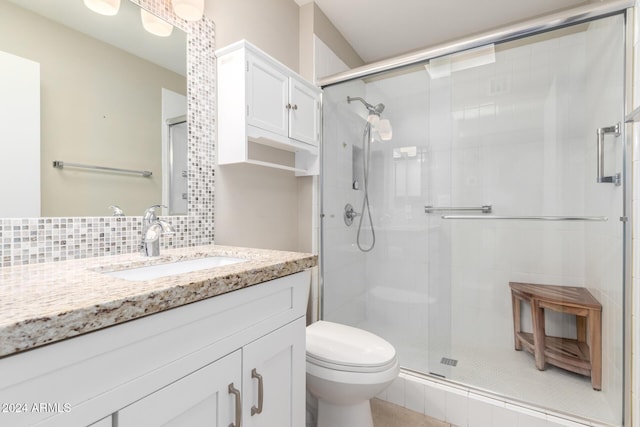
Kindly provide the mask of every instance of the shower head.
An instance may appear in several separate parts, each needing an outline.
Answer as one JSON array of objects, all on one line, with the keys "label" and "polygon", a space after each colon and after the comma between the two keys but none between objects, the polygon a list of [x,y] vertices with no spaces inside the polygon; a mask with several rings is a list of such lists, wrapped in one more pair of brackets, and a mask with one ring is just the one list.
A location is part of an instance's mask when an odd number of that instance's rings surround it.
[{"label": "shower head", "polygon": [[348,96],[347,99],[348,103],[355,101],[360,101],[367,109],[369,113],[367,120],[371,126],[377,130],[382,140],[385,141],[391,140],[392,136],[391,124],[388,119],[380,119],[380,114],[385,110],[385,105],[381,103],[374,106],[360,97],[352,97]]},{"label": "shower head", "polygon": [[359,101],[363,103],[368,110],[370,114],[373,114],[379,116],[385,108],[384,104],[380,103],[376,105],[375,106],[369,103],[362,98],[360,97],[352,97],[348,96],[347,99],[348,103],[351,103],[353,101]]}]

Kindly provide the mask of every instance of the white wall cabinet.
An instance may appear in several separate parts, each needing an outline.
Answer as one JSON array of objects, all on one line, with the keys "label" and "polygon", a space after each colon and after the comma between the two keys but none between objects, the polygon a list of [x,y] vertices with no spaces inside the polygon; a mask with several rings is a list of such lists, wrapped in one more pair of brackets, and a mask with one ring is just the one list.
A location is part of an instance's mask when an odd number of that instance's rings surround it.
[{"label": "white wall cabinet", "polygon": [[[318,175],[318,149],[320,138],[320,97],[321,91],[288,68],[244,40],[217,51],[218,101],[218,164],[250,163],[294,171],[299,175]],[[250,142],[266,145],[282,150],[295,152],[295,166],[287,165],[251,158],[249,147]]]},{"label": "white wall cabinet", "polygon": [[[242,426],[297,427],[304,425],[305,373],[305,318],[310,272],[305,271],[149,316],[33,350],[0,359],[0,402],[51,403],[70,410],[43,412],[0,413],[0,425],[23,426],[96,426],[103,427],[172,426],[189,427],[238,425],[241,416]],[[230,393],[230,383],[239,395]]]}]

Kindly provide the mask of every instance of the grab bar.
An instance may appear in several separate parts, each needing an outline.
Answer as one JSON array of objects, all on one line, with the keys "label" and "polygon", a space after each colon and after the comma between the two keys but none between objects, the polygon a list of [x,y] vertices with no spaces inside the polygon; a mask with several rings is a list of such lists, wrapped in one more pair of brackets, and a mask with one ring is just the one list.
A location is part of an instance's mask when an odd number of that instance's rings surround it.
[{"label": "grab bar", "polygon": [[522,220],[545,221],[600,221],[598,222],[608,221],[608,218],[604,216],[501,216],[493,215],[489,216],[479,215],[443,215],[441,219],[484,220]]},{"label": "grab bar", "polygon": [[152,176],[152,172],[144,170],[134,170],[108,167],[89,165],[75,163],[71,163],[55,160],[57,161],[53,161],[53,167],[61,169],[65,167],[71,167],[104,171],[114,172],[118,172],[136,174],[142,175],[144,177],[148,177]]},{"label": "grab bar", "polygon": [[613,183],[617,186],[621,185],[621,174],[619,173],[609,176],[604,176],[604,135],[610,133],[617,137],[621,135],[620,127],[620,123],[615,124],[617,125],[606,127],[597,128],[597,183]]},{"label": "grab bar", "polygon": [[425,206],[425,213],[427,214],[442,211],[480,211],[483,213],[492,213],[492,205],[484,205],[477,207],[443,207]]}]

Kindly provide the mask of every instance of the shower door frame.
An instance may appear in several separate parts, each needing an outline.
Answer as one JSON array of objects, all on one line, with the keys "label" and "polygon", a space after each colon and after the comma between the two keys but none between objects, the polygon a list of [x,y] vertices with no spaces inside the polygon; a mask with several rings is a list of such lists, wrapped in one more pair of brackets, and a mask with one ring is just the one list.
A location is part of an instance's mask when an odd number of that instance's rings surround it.
[{"label": "shower door frame", "polygon": [[[633,59],[634,0],[617,0],[611,2],[587,5],[555,13],[483,33],[367,65],[320,79],[317,84],[322,88],[387,72],[407,66],[425,62],[438,57],[493,43],[501,43],[615,15],[621,14],[624,18],[624,95],[624,117],[628,116],[633,108]],[[633,184],[632,161],[633,128],[630,122],[622,126],[623,156],[623,170],[622,175],[624,191],[623,200],[623,215],[620,219],[623,224],[623,293],[624,297],[623,314],[623,416],[623,426],[632,426],[632,388],[640,387],[630,377],[632,365],[631,351],[632,345],[632,315],[633,311],[632,294],[633,249],[632,230],[632,188]],[[318,295],[318,311],[320,319],[324,318],[324,237],[322,222],[324,201],[323,180],[319,178],[318,182],[320,198],[320,249]],[[320,170],[323,170],[324,145],[321,143]],[[460,384],[469,389],[475,389],[472,385]],[[407,373],[415,375],[414,371],[402,369]],[[635,416],[640,419],[640,413]]]}]

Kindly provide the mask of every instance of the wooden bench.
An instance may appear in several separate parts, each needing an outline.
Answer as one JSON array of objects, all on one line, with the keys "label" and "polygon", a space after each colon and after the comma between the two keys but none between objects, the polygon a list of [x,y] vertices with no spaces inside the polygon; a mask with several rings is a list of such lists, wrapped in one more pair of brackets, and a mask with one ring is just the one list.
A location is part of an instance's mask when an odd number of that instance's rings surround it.
[{"label": "wooden bench", "polygon": [[[537,369],[544,370],[546,363],[574,372],[591,377],[593,390],[601,390],[602,368],[601,305],[586,288],[576,287],[532,284],[515,282],[510,282],[513,312],[515,349],[519,351],[525,349],[534,354]],[[576,315],[576,331],[577,339],[547,336],[545,332],[545,309]],[[531,305],[533,334],[521,331],[521,300]]]}]

